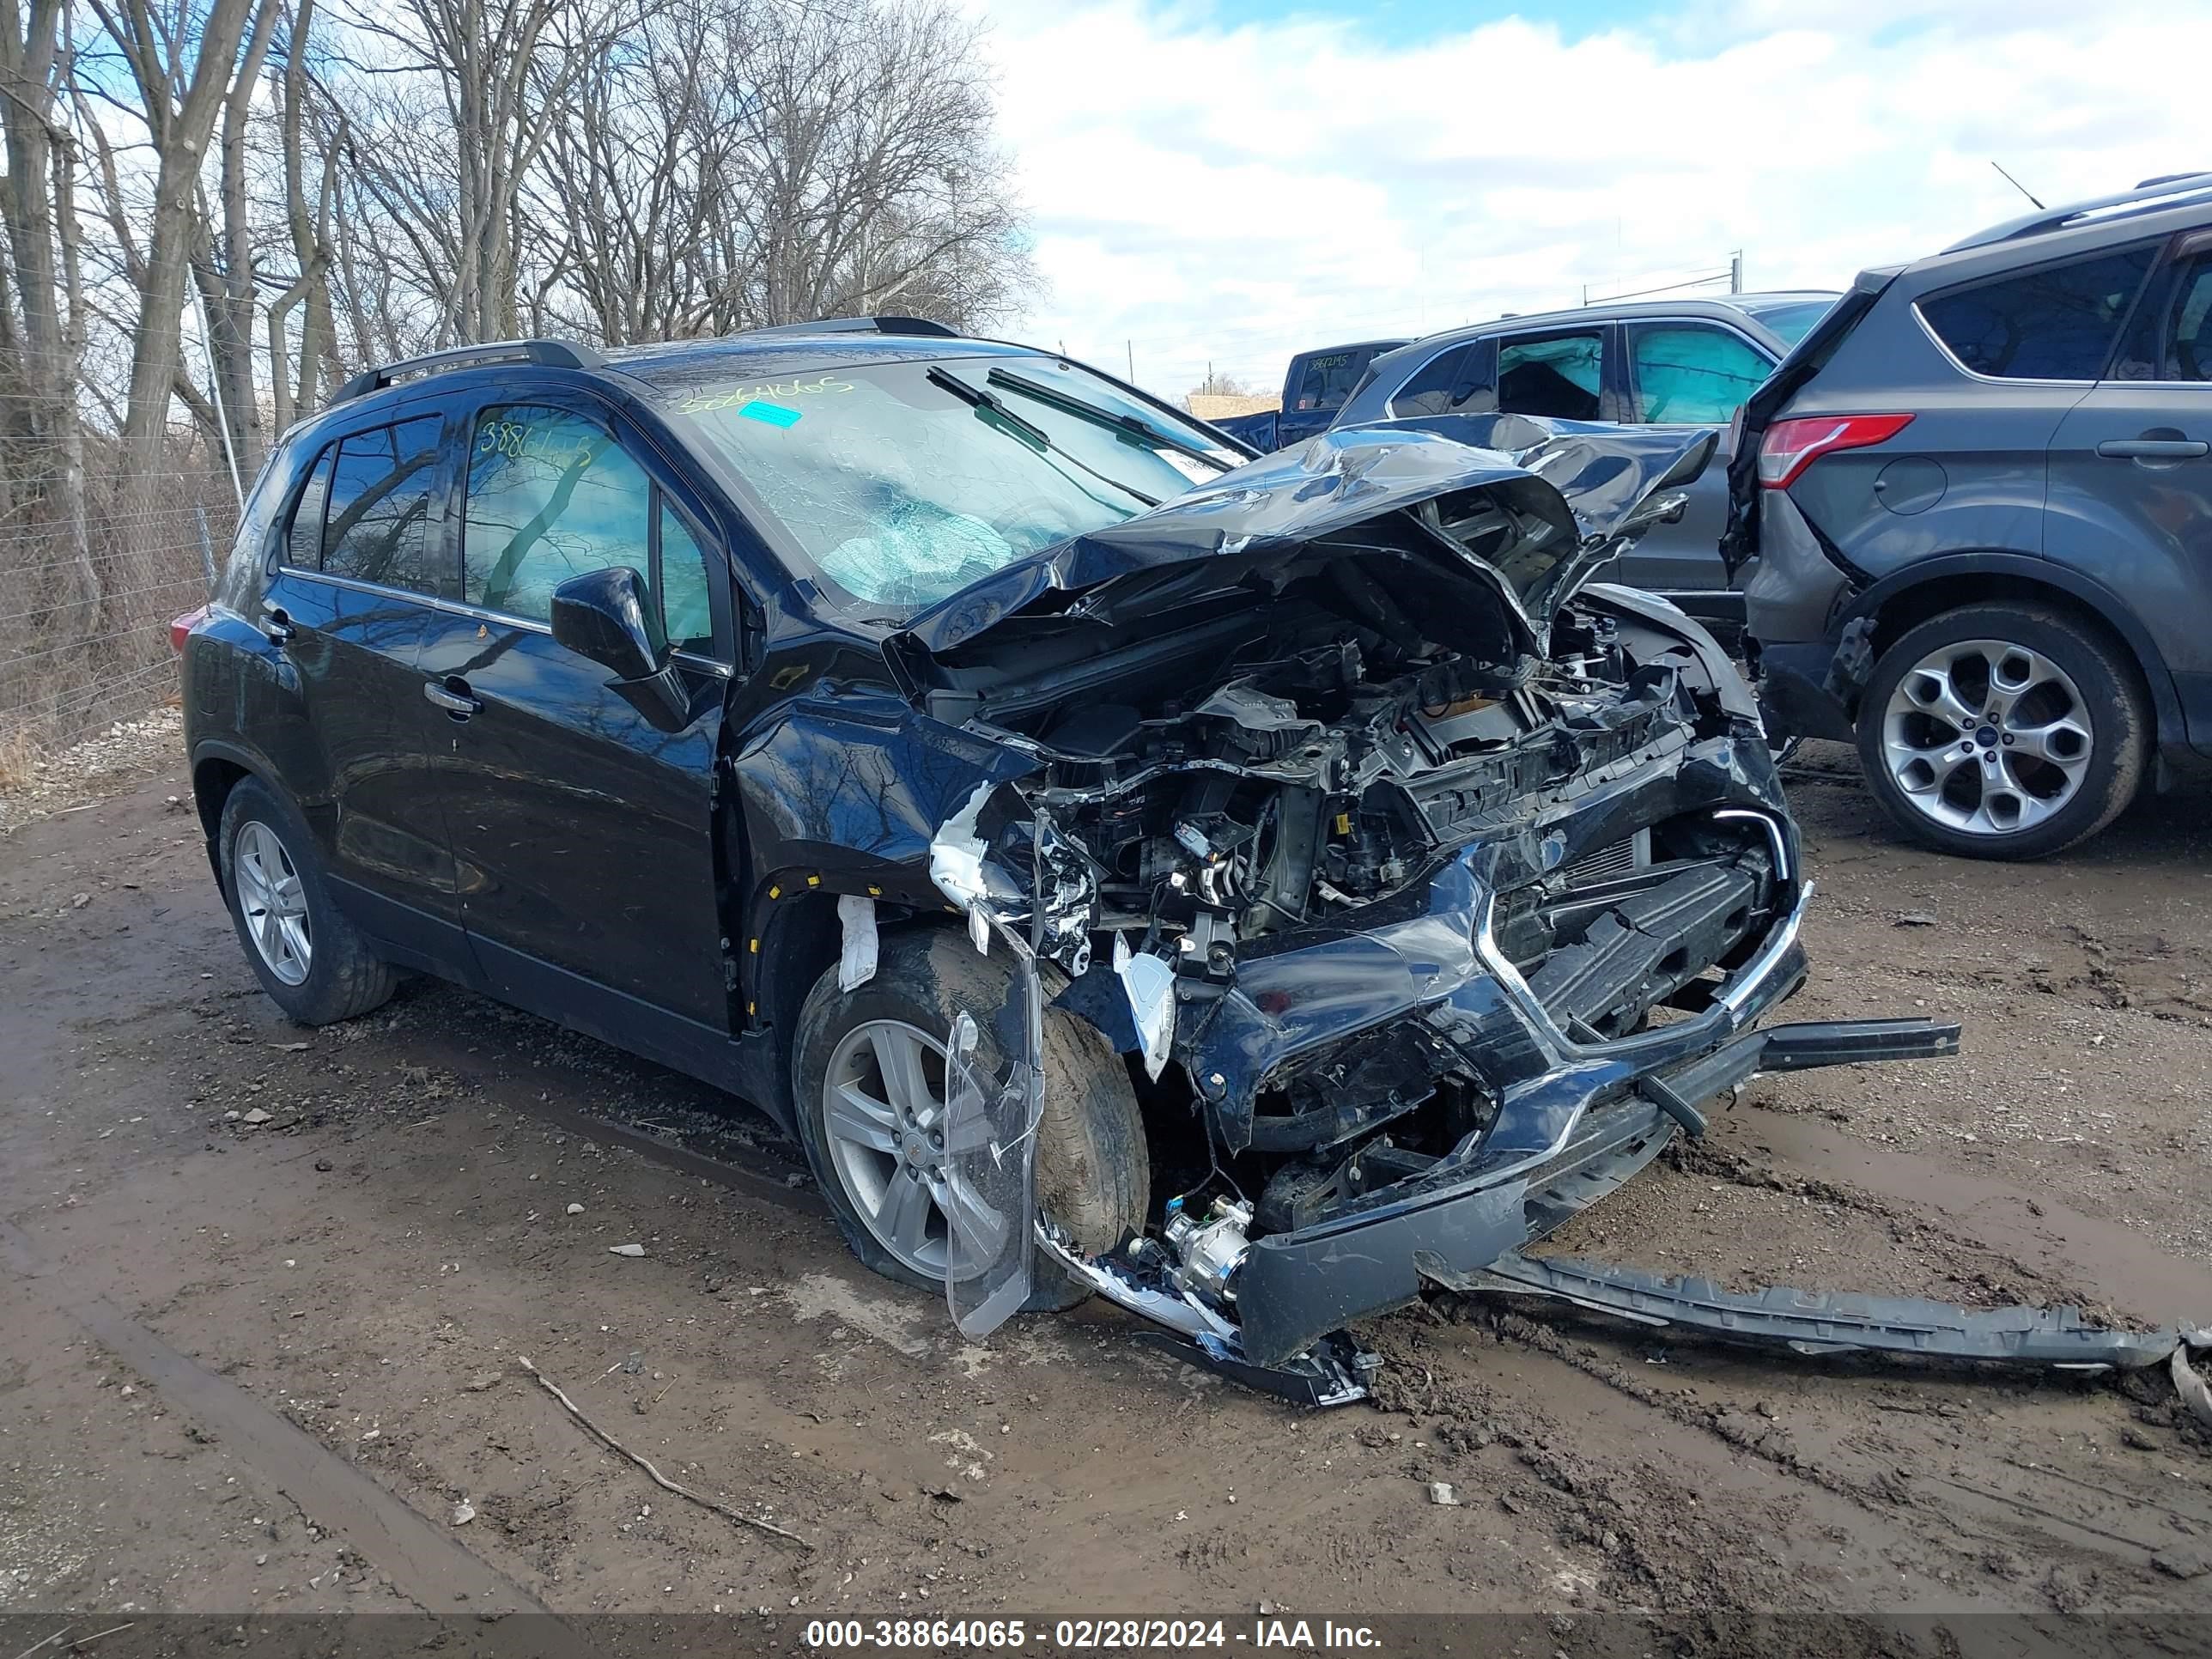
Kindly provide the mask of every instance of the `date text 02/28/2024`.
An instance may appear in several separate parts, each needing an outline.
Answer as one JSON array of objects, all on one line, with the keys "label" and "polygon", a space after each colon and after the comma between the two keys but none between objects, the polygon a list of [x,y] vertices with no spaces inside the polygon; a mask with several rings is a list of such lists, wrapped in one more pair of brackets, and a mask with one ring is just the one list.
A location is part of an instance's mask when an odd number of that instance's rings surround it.
[{"label": "date text 02/28/2024", "polygon": [[902,1618],[898,1619],[810,1620],[802,1635],[808,1649],[941,1650],[950,1649],[1016,1650],[1032,1647],[1073,1651],[1180,1650],[1244,1646],[1262,1650],[1378,1651],[1382,1640],[1369,1626],[1301,1619],[1260,1619],[1241,1630],[1222,1620],[1090,1618],[1053,1621]]}]

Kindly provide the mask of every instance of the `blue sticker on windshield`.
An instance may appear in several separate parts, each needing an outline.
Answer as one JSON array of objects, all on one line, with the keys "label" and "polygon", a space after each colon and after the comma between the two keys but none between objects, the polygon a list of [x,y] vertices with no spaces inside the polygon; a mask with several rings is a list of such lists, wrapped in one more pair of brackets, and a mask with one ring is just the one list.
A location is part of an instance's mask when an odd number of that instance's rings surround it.
[{"label": "blue sticker on windshield", "polygon": [[737,412],[742,416],[781,428],[788,428],[798,422],[801,417],[799,411],[776,404],[757,400],[744,403]]}]

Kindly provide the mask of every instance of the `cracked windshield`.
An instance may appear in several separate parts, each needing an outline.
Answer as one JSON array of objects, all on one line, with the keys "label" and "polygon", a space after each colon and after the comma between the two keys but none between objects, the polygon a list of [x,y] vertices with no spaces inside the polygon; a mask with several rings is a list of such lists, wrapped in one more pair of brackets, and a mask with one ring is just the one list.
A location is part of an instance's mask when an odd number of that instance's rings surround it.
[{"label": "cracked windshield", "polygon": [[1008,356],[845,368],[777,382],[690,386],[674,402],[760,495],[819,578],[864,605],[907,611],[927,606],[1010,564],[1070,538],[1121,520],[1218,475],[1241,460],[1202,431],[1053,357]]}]

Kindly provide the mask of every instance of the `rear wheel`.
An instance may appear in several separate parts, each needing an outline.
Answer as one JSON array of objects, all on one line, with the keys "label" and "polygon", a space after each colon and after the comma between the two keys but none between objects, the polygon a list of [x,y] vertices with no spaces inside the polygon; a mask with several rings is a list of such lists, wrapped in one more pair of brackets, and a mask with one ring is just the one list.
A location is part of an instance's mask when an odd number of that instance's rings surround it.
[{"label": "rear wheel", "polygon": [[[945,1041],[957,1012],[967,1010],[979,1024],[978,1060],[994,1071],[1000,1067],[987,1017],[1006,999],[1009,969],[1002,956],[980,957],[962,932],[931,927],[884,934],[875,976],[850,994],[840,992],[834,965],[816,984],[799,1012],[794,1056],[794,1091],[802,1146],[848,1241],[865,1265],[886,1276],[921,1288],[944,1288],[949,1246],[945,1146]],[[1135,1095],[1124,1062],[1094,1027],[1055,1007],[1045,1010],[1042,1115],[1036,1143],[1037,1203],[1085,1254],[1103,1254],[1142,1229],[1149,1195],[1149,1157]],[[1040,1261],[1030,1310],[1072,1307],[1087,1292],[1051,1264]]]},{"label": "rear wheel", "polygon": [[296,811],[258,779],[247,778],[234,786],[224,803],[218,842],[225,895],[245,953],[264,989],[288,1016],[302,1024],[318,1026],[366,1013],[388,1000],[394,987],[393,975],[337,908],[324,880],[310,833]]},{"label": "rear wheel", "polygon": [[2078,843],[2106,826],[2132,800],[2145,769],[2150,717],[2125,649],[2099,626],[2050,607],[2002,602],[1964,606],[1923,623],[1903,635],[1877,662],[1861,704],[1857,739],[1869,784],[1899,828],[1939,850],[1973,857],[2015,860],[2048,856]]}]

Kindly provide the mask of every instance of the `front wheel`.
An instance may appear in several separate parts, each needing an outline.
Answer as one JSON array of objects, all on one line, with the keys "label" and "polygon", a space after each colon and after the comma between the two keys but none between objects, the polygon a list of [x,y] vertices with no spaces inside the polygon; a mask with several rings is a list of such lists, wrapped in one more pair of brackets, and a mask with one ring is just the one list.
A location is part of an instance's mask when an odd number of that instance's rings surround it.
[{"label": "front wheel", "polygon": [[1910,629],[1883,653],[1867,684],[1858,718],[1858,745],[1869,787],[1900,829],[1937,850],[1977,858],[2023,860],[2048,856],[2079,843],[2108,825],[2133,799],[2145,770],[2150,719],[2131,659],[2102,628],[2063,611],[2032,604],[1995,602],[1962,606]]},{"label": "front wheel", "polygon": [[[919,1288],[944,1288],[950,1247],[945,1126],[947,1103],[945,1042],[957,1013],[966,1009],[980,1026],[978,1060],[997,1070],[988,1015],[1006,999],[1009,969],[1003,954],[981,957],[961,930],[925,926],[884,934],[876,975],[849,994],[840,992],[835,964],[817,982],[799,1012],[793,1066],[798,1127],[806,1156],[848,1242],[866,1267]],[[1035,1142],[1036,1202],[1085,1255],[1104,1254],[1144,1227],[1151,1168],[1140,1115],[1127,1066],[1097,1030],[1060,1008],[1047,1007],[1043,1021],[1042,1112]],[[1071,1307],[1088,1293],[1053,1264],[1039,1261],[1030,1310]]]}]

